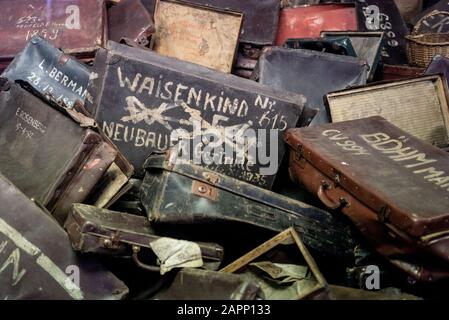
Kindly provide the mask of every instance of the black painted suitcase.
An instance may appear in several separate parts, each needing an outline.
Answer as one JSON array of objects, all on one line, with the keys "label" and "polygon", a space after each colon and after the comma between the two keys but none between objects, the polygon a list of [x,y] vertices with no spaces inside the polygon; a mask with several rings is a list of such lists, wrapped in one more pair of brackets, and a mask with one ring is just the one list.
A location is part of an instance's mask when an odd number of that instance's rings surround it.
[{"label": "black painted suitcase", "polygon": [[317,116],[312,121],[311,125],[316,125],[329,122],[329,120],[323,100],[323,96],[329,92],[346,88],[352,86],[363,85],[367,83],[368,69],[367,62],[354,57],[331,54],[308,50],[297,49],[279,48],[274,47],[266,50],[262,55],[259,60],[258,66],[253,74],[253,78],[258,80],[261,84],[272,86],[274,88],[293,92],[304,95],[307,99],[306,106],[311,109],[319,109]]},{"label": "black painted suitcase", "polygon": [[[55,105],[50,105],[45,101],[17,84],[9,82],[2,78],[0,92],[0,147],[2,151],[0,155],[0,171],[22,191],[28,196],[47,208],[61,224],[65,221],[71,203],[87,201],[95,192],[99,195],[98,202],[108,202],[112,187],[112,193],[123,185],[123,181],[128,179],[114,162],[119,159],[119,154],[115,147],[92,128],[88,128],[92,119],[81,117],[78,122],[63,112],[67,110]],[[118,179],[118,186],[112,182],[114,177]]]},{"label": "black painted suitcase", "polygon": [[[159,267],[153,266],[149,266],[145,263],[141,262],[139,256],[144,249],[152,250],[151,243],[164,237],[155,231],[146,217],[144,217],[102,209],[93,206],[78,204],[74,204],[71,208],[68,218],[64,226],[68,233],[74,249],[84,253],[94,253],[118,256],[131,257],[138,266],[148,270],[159,271]],[[213,270],[217,270],[223,258],[224,253],[222,247],[216,244],[210,243],[197,243],[200,248],[204,266]]]},{"label": "black painted suitcase", "polygon": [[344,223],[332,217],[329,213],[322,210],[263,189],[190,163],[177,158],[176,152],[168,153],[150,156],[145,164],[146,174],[141,190],[141,201],[151,222],[172,225],[205,224],[220,222],[236,222],[255,226],[272,231],[282,231],[292,226],[301,233],[306,244],[323,255],[342,256],[350,257],[354,244],[350,231]]},{"label": "black painted suitcase", "polygon": [[360,31],[380,31],[385,33],[385,44],[382,53],[382,58],[385,63],[392,65],[400,65],[407,64],[406,47],[406,41],[405,37],[409,34],[409,31],[394,1],[395,0],[356,0],[359,13],[359,25]]},{"label": "black painted suitcase", "polygon": [[14,59],[1,76],[7,78],[11,81],[21,81],[26,82],[42,95],[53,101],[70,108],[74,107],[76,100],[83,105],[86,99],[92,99],[87,90],[90,74],[90,70],[88,66],[69,55],[65,54],[61,51],[42,38],[38,37],[33,37],[26,46]]},{"label": "black painted suitcase", "polygon": [[[210,140],[216,137],[227,144],[233,145],[234,141],[245,137],[247,132],[253,131],[260,138],[257,142],[264,143],[263,134],[280,133],[273,147],[278,147],[277,160],[272,162],[274,170],[269,174],[261,174],[261,168],[265,167],[260,158],[252,160],[249,168],[249,157],[245,157],[240,165],[236,160],[225,166],[215,161],[209,165],[218,171],[266,188],[270,188],[285,151],[285,146],[280,136],[285,129],[295,127],[303,111],[303,99],[301,95],[280,91],[231,75],[214,71],[201,66],[162,56],[140,49],[109,42],[108,49],[98,51],[93,72],[99,76],[90,83],[89,90],[95,98],[94,102],[96,119],[103,130],[119,148],[135,167],[137,176],[143,176],[142,166],[150,153],[154,151],[164,151],[179,142],[187,143],[204,151],[205,147],[202,138]],[[214,154],[223,160],[225,152]],[[228,130],[234,130],[233,134],[223,135]],[[250,146],[256,146],[253,139]]]},{"label": "black painted suitcase", "polygon": [[123,299],[128,293],[128,287],[91,257],[80,257],[73,251],[67,235],[63,229],[55,222],[51,216],[26,196],[4,177],[0,173],[0,200],[1,206],[0,213],[0,300],[46,299],[50,300],[113,299]]}]

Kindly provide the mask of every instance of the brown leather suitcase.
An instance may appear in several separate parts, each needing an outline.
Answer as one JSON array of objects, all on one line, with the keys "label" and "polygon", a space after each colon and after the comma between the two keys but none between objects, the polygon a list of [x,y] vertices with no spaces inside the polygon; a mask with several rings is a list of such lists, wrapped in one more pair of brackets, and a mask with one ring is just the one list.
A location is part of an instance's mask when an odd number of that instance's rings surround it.
[{"label": "brown leather suitcase", "polygon": [[[74,249],[83,253],[92,253],[116,256],[119,257],[132,257],[136,265],[146,270],[159,271],[159,267],[153,266],[149,266],[140,260],[141,251],[152,250],[151,243],[160,240],[164,237],[161,233],[156,232],[146,217],[138,216],[99,208],[92,206],[80,204],[73,204],[64,226],[68,233]],[[211,243],[197,242],[200,249],[202,258],[204,263],[203,267],[212,270],[217,270],[223,258],[224,254],[223,248],[217,244]]]},{"label": "brown leather suitcase", "polygon": [[22,51],[28,41],[35,35],[45,39],[68,54],[74,55],[78,58],[89,59],[93,58],[96,50],[105,44],[107,36],[106,10],[104,0],[77,0],[55,1],[38,0],[20,1],[0,0],[2,11],[0,18],[0,60],[0,64],[10,62],[16,54]]},{"label": "brown leather suitcase", "polygon": [[108,11],[109,39],[116,42],[125,43],[131,46],[135,46],[143,48],[149,47],[151,37],[155,30],[153,15],[144,5],[141,0],[123,0],[118,4],[111,7]]},{"label": "brown leather suitcase", "polygon": [[357,120],[337,123],[314,127],[288,130],[284,138],[291,148],[289,173],[292,179],[305,185],[308,190],[313,193],[330,209],[340,209],[349,217],[380,253],[389,258],[391,262],[419,280],[430,281],[449,276],[449,198],[447,193],[449,189],[449,155],[439,149],[427,144],[394,126],[381,117],[373,117]]}]

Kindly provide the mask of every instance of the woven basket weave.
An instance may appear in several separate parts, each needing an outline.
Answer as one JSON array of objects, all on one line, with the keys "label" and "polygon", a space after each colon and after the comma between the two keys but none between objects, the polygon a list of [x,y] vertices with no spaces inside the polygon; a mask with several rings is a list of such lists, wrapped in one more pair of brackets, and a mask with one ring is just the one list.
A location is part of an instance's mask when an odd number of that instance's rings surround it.
[{"label": "woven basket weave", "polygon": [[407,42],[407,54],[408,60],[410,65],[418,67],[427,67],[432,60],[435,55],[441,55],[449,57],[449,33],[437,33],[433,34],[412,35],[406,36]]}]

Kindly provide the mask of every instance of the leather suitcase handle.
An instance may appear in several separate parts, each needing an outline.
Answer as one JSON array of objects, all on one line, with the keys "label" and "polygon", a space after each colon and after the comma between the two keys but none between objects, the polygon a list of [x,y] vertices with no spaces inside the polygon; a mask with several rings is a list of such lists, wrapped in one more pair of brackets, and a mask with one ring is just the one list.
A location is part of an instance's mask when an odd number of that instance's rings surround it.
[{"label": "leather suitcase handle", "polygon": [[335,210],[341,207],[342,204],[341,201],[336,202],[331,199],[327,196],[325,191],[330,188],[330,184],[323,180],[318,190],[317,195],[320,200],[327,208],[331,210]]},{"label": "leather suitcase handle", "polygon": [[133,250],[132,258],[136,265],[141,268],[148,271],[155,272],[160,272],[160,268],[156,266],[147,265],[147,264],[141,262],[138,256],[139,253],[141,248],[138,246],[134,246],[136,245],[132,246],[132,252]]}]

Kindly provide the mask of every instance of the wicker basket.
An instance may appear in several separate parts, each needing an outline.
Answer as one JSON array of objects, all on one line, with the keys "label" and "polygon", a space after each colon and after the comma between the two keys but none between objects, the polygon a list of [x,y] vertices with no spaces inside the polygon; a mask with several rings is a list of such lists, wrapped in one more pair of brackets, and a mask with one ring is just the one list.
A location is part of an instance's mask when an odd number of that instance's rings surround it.
[{"label": "wicker basket", "polygon": [[410,65],[413,66],[426,68],[429,65],[435,55],[449,56],[449,33],[437,33],[433,34],[412,35],[406,36],[407,42],[407,57]]}]

